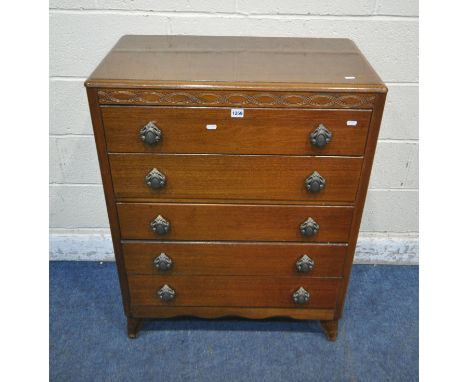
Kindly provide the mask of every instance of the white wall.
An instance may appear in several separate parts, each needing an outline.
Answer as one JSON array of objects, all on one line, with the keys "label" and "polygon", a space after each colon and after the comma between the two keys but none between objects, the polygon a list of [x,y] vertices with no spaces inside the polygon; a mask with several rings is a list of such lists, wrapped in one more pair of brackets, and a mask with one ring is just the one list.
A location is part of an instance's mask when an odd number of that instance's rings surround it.
[{"label": "white wall", "polygon": [[[391,252],[373,256],[385,256],[392,261],[417,262],[418,201],[418,0],[332,0],[328,1],[310,0],[281,1],[247,0],[226,1],[212,0],[195,1],[103,0],[90,1],[50,0],[50,219],[51,235],[55,237],[51,242],[51,258],[74,258],[60,238],[89,239],[89,234],[108,233],[108,223],[83,82],[116,41],[124,34],[164,34],[344,37],[353,39],[389,87],[387,102],[361,232],[363,253],[374,252],[376,239],[401,243]],[[108,241],[108,235],[97,236]]]}]

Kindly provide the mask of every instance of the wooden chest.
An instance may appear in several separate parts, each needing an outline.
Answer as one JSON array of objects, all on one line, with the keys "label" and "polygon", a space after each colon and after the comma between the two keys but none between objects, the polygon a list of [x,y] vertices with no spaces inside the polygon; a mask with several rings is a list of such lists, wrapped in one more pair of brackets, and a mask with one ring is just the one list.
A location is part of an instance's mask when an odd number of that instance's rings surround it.
[{"label": "wooden chest", "polygon": [[329,339],[336,338],[355,250],[387,89],[352,41],[345,39],[254,38],[237,37],[125,36],[116,45],[86,82],[125,313],[128,319],[128,335],[135,338],[145,319],[189,315],[210,318],[232,315],[253,318],[279,316],[320,321]]}]

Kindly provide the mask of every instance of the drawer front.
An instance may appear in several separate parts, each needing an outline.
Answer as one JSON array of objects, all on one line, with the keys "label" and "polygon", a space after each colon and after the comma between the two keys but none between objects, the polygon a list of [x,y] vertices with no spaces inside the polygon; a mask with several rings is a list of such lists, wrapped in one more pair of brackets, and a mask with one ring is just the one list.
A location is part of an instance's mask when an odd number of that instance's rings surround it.
[{"label": "drawer front", "polygon": [[[354,202],[359,181],[362,158],[340,158],[289,156],[261,156],[203,155],[139,154],[109,154],[116,198],[172,198],[230,199],[245,200],[284,200]],[[155,189],[147,184],[147,176],[154,168],[165,176],[164,184],[156,183]],[[305,183],[308,178],[317,185],[322,184],[323,188],[308,190]]]},{"label": "drawer front", "polygon": [[173,243],[169,242],[159,243],[142,243],[126,242],[122,244],[126,267],[128,274],[153,275],[258,275],[310,277],[341,277],[347,248],[343,245],[294,244],[234,243]]},{"label": "drawer front", "polygon": [[[201,204],[141,203],[117,203],[121,234],[122,239],[198,240],[241,241],[292,241],[315,242],[347,242],[353,213],[353,207],[321,207],[317,206],[267,205]],[[300,232],[301,224],[303,229],[309,233],[319,227],[315,235],[305,236]]]},{"label": "drawer front", "polygon": [[[244,109],[244,118],[231,118],[231,108],[191,108],[169,107],[139,107],[103,106],[101,110],[104,123],[108,152],[184,153],[271,154],[328,155],[363,155],[371,114],[370,110],[319,110],[283,109]],[[311,144],[309,135],[318,128],[321,123],[332,135],[329,143],[322,147],[317,147]],[[144,144],[139,133],[149,122],[153,123],[161,133],[161,140],[155,144]]]},{"label": "drawer front", "polygon": [[[228,277],[222,276],[143,276],[129,275],[130,298],[133,305],[172,306],[195,306],[268,307],[323,308],[335,308],[337,291],[341,281],[340,279],[323,279],[288,277],[275,277],[233,276]],[[309,295],[309,300],[301,304],[294,302],[293,295],[301,286]],[[166,301],[162,300],[158,292],[166,285],[171,290],[165,290],[165,298],[173,298]],[[175,296],[171,291],[175,291]]]}]

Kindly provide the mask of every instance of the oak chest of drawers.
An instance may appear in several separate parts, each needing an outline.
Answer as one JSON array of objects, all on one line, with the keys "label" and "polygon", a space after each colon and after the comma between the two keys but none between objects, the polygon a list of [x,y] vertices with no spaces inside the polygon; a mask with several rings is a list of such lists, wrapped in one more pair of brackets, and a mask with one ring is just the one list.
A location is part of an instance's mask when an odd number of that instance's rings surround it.
[{"label": "oak chest of drawers", "polygon": [[385,86],[352,41],[345,39],[315,39],[157,36],[125,36],[116,45],[86,82],[125,313],[128,319],[128,336],[135,337],[145,318],[163,318],[185,315],[212,318],[231,315],[253,318],[279,316],[320,321],[329,339],[335,340],[344,303],[387,90]]}]

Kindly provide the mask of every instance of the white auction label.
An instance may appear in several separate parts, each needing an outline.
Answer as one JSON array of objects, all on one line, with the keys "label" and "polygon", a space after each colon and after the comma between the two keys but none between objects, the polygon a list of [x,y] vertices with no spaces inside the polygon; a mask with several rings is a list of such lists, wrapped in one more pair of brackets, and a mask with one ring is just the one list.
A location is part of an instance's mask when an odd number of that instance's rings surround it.
[{"label": "white auction label", "polygon": [[234,118],[243,118],[244,116],[244,109],[231,109],[231,117]]}]

